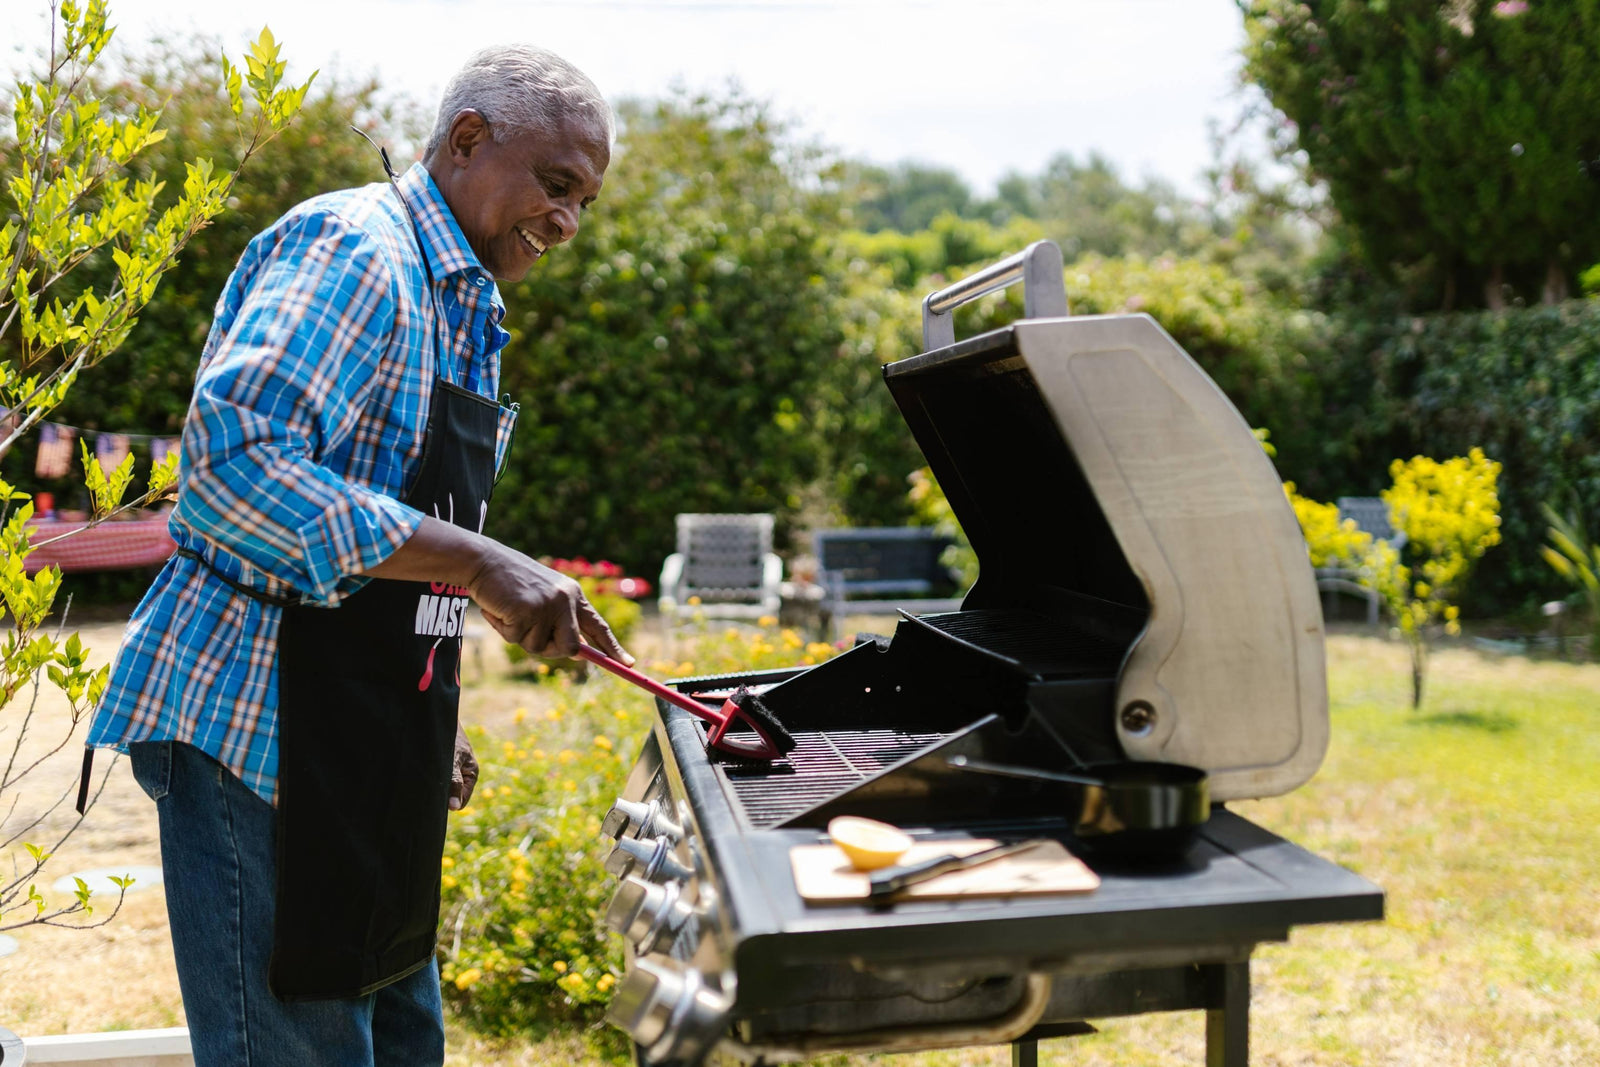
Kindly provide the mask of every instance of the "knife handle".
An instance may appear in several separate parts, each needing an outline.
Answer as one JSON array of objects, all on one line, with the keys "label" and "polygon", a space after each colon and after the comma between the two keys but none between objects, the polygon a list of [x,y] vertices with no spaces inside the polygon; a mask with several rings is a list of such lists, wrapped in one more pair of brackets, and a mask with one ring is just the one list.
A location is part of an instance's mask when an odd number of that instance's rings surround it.
[{"label": "knife handle", "polygon": [[911,864],[895,866],[874,871],[869,874],[869,899],[882,899],[910,886],[963,866],[963,857],[947,854]]},{"label": "knife handle", "polygon": [[989,863],[1008,856],[1030,850],[1041,843],[1038,838],[994,845],[978,851],[959,856],[951,854],[936,857],[913,864],[886,868],[870,873],[868,900],[879,901],[909,887],[951,871],[967,869]]}]

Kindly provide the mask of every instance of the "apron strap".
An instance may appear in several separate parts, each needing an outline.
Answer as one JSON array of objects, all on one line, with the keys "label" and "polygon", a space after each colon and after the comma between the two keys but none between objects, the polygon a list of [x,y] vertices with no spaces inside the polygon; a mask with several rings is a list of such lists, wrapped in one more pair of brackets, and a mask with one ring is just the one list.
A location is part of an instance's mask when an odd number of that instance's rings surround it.
[{"label": "apron strap", "polygon": [[302,602],[299,597],[269,593],[252,588],[223,574],[201,555],[191,549],[179,548],[175,554],[198,562],[215,577],[239,593],[262,604],[281,607],[295,606]]},{"label": "apron strap", "polygon": [[513,401],[509,393],[503,395],[500,406],[510,410],[513,416],[506,444],[501,461],[494,475],[492,485],[497,485],[505,473],[508,466],[520,414],[520,404]]},{"label": "apron strap", "polygon": [[94,752],[94,748],[86,745],[83,759],[76,805],[76,811],[81,816],[86,815],[86,810],[91,780]]}]

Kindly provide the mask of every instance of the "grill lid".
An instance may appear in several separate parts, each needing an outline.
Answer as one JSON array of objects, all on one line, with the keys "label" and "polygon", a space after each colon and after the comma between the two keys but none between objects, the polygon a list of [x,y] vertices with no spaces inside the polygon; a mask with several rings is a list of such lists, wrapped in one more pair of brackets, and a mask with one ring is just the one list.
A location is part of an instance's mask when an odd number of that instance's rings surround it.
[{"label": "grill lid", "polygon": [[956,304],[1027,274],[1030,290],[1054,284],[1056,296],[1026,298],[1029,307],[1057,311],[885,366],[885,380],[978,556],[981,573],[963,608],[1025,609],[1082,622],[1092,618],[1129,648],[1115,687],[1116,734],[1128,757],[1186,763],[1210,770],[1217,800],[1284,794],[1310,778],[1322,761],[1328,734],[1322,619],[1304,541],[1275,470],[1239,413],[1205,373],[1148,315],[1066,317],[1058,250],[1044,242],[927,300],[926,333],[937,338]]}]

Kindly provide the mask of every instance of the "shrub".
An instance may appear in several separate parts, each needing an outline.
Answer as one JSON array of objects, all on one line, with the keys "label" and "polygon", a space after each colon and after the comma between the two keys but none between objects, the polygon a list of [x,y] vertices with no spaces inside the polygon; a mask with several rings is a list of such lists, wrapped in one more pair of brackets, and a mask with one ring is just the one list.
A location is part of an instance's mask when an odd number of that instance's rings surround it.
[{"label": "shrub", "polygon": [[1541,548],[1541,555],[1551,567],[1578,591],[1586,603],[1590,629],[1589,648],[1591,657],[1600,659],[1600,545],[1590,541],[1586,531],[1574,512],[1564,515],[1545,504],[1541,509],[1549,524],[1546,534],[1549,543]]},{"label": "shrub", "polygon": [[[1469,615],[1506,614],[1547,601],[1561,584],[1539,553],[1547,522],[1539,507],[1548,500],[1600,501],[1600,301],[1587,300],[1551,307],[1367,321],[1330,320],[1327,363],[1319,368],[1318,401],[1274,429],[1274,439],[1301,442],[1280,466],[1312,496],[1373,495],[1381,488],[1392,456],[1464,454],[1478,446],[1505,465],[1498,483],[1504,549],[1487,557],[1474,577]],[[1592,530],[1600,520],[1592,507],[1579,517]]]},{"label": "shrub", "polygon": [[1441,625],[1447,633],[1459,633],[1459,599],[1470,571],[1480,556],[1501,541],[1497,481],[1502,466],[1474,447],[1466,457],[1455,457],[1442,462],[1418,455],[1407,461],[1395,460],[1389,468],[1395,483],[1381,494],[1389,509],[1391,525],[1407,537],[1405,554],[1416,562],[1408,572],[1397,559],[1374,561],[1373,585],[1386,598],[1412,653],[1413,707],[1420,706],[1426,665],[1428,628]]},{"label": "shrub", "polygon": [[[470,730],[481,766],[480,785],[467,808],[453,820],[442,863],[441,974],[444,994],[476,1027],[501,1036],[552,1022],[591,1022],[597,1019],[621,971],[621,948],[600,920],[617,883],[602,867],[611,842],[601,836],[601,819],[619,794],[652,718],[653,698],[611,676],[597,673],[584,683],[562,676],[552,683],[557,698],[542,716],[518,712],[516,735],[501,740]],[[757,630],[731,629],[684,644],[690,658],[678,663],[651,663],[647,668],[657,676],[724,673],[821,661],[834,653],[832,645],[806,643],[797,632],[768,625]]]},{"label": "shrub", "polygon": [[1337,505],[1318,502],[1298,494],[1294,482],[1284,482],[1284,488],[1298,520],[1307,544],[1311,565],[1315,568],[1338,567],[1358,568],[1372,548],[1373,536],[1359,528],[1353,519],[1340,520]]},{"label": "shrub", "polygon": [[1293,482],[1284,484],[1308,545],[1313,567],[1336,565],[1352,569],[1360,582],[1383,597],[1411,654],[1413,708],[1421,705],[1430,630],[1460,633],[1458,600],[1475,561],[1500,541],[1497,484],[1501,466],[1473,448],[1468,455],[1440,462],[1421,455],[1389,465],[1395,483],[1382,493],[1393,529],[1406,535],[1406,554],[1415,564],[1409,568],[1389,541],[1376,541],[1349,519],[1339,521],[1336,507],[1299,496]]}]

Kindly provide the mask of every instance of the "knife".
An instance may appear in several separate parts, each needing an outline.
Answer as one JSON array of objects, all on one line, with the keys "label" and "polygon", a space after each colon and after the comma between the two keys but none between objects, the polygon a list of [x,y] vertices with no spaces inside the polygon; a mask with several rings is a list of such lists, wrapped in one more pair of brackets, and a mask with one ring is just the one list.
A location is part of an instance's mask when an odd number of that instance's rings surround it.
[{"label": "knife", "polygon": [[997,845],[962,856],[947,854],[916,863],[885,868],[869,873],[868,900],[879,901],[912,886],[949,872],[968,869],[1031,849],[1044,842],[1040,838]]}]

